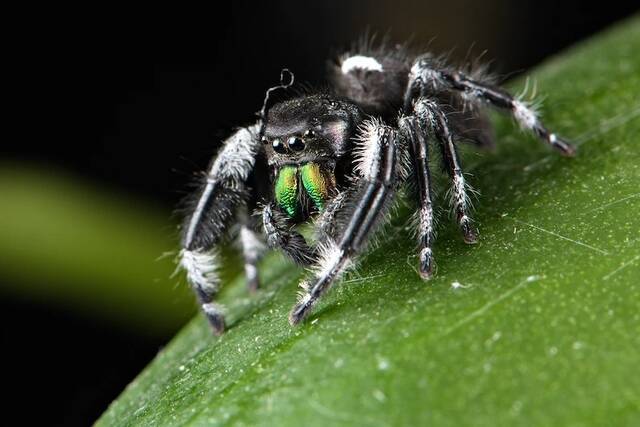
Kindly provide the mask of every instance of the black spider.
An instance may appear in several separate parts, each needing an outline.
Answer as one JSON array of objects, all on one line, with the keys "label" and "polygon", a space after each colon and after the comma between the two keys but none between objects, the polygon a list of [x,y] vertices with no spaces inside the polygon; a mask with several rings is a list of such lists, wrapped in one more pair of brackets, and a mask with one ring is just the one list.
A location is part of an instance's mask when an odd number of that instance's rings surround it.
[{"label": "black spider", "polygon": [[[312,266],[310,279],[300,284],[304,291],[288,317],[294,326],[306,317],[316,302],[345,271],[365,248],[367,240],[384,219],[395,193],[403,183],[413,183],[418,204],[419,272],[424,280],[433,274],[434,211],[432,183],[429,170],[430,142],[439,147],[452,184],[452,206],[465,242],[474,243],[478,239],[469,214],[468,189],[456,150],[456,141],[464,138],[485,146],[492,143],[490,123],[481,108],[488,104],[511,114],[522,128],[531,130],[542,140],[565,155],[574,155],[574,147],[545,128],[529,105],[483,79],[475,78],[430,55],[412,56],[404,47],[372,48],[365,46],[341,57],[330,69],[333,85],[332,94],[289,95],[293,80],[268,90],[258,123],[241,129],[230,137],[212,163],[184,226],[180,262],[214,331],[220,334],[224,329],[224,320],[220,307],[212,301],[218,289],[216,246],[233,221],[240,223],[240,237],[245,263],[245,271],[250,289],[258,289],[257,263],[265,246],[256,231],[263,228],[269,248],[278,248],[299,265]],[[316,241],[311,245],[293,227],[314,217]],[[262,228],[249,214],[261,205]],[[273,99],[275,89],[290,98],[276,103]]]}]

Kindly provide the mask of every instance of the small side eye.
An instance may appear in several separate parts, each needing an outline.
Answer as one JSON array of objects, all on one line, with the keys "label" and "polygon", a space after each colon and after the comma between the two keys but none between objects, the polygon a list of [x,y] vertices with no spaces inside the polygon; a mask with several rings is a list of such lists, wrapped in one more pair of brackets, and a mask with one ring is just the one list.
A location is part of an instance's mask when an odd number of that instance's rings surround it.
[{"label": "small side eye", "polygon": [[267,144],[269,144],[269,141],[267,137],[266,136],[262,136],[261,138],[261,142],[266,145]]},{"label": "small side eye", "polygon": [[272,141],[272,146],[275,152],[280,154],[284,154],[287,150],[284,144],[280,139],[277,138]]},{"label": "small side eye", "polygon": [[303,137],[308,139],[313,138],[316,136],[315,132],[311,129],[309,129],[304,132]]}]

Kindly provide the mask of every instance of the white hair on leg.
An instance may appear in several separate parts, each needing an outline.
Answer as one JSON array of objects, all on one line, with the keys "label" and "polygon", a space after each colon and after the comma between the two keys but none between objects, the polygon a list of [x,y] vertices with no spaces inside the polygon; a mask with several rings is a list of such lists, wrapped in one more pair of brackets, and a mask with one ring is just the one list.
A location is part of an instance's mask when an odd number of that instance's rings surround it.
[{"label": "white hair on leg", "polygon": [[425,205],[421,207],[418,213],[418,224],[419,234],[422,236],[433,236],[434,232],[434,228],[433,207],[430,205]]},{"label": "white hair on leg", "polygon": [[212,302],[208,303],[202,304],[202,309],[209,319],[210,318],[216,318],[222,315],[223,310],[223,306],[217,303]]},{"label": "white hair on leg", "polygon": [[[353,266],[351,259],[345,255],[343,250],[333,241],[330,239],[319,246],[319,258],[317,262],[311,270],[315,278],[314,282],[322,282],[328,278],[333,284],[349,269]],[[314,290],[310,285],[308,281],[302,281],[299,286],[302,290],[299,294],[299,304],[306,304],[311,300]]]},{"label": "white hair on leg", "polygon": [[227,139],[223,147],[218,154],[209,171],[209,177],[214,180],[230,178],[243,181],[247,179],[254,165],[256,155],[260,147],[260,143],[257,139],[258,130],[260,125],[256,124],[247,128],[241,128],[234,134]]},{"label": "white hair on leg", "polygon": [[513,100],[513,114],[516,120],[520,126],[524,129],[532,130],[533,129],[540,125],[539,120],[537,114],[534,109],[530,107],[527,103],[517,100]]},{"label": "white hair on leg", "polygon": [[380,121],[373,119],[362,123],[359,128],[359,135],[355,138],[356,144],[354,151],[356,164],[355,169],[357,173],[366,179],[370,179],[374,178],[377,171],[376,165],[380,162],[377,161],[381,153],[383,140],[382,137],[385,127]]},{"label": "white hair on leg", "polygon": [[467,183],[462,172],[457,170],[453,179],[453,190],[452,194],[453,198],[453,204],[457,206],[466,211],[470,205],[470,199],[467,192],[469,188]]},{"label": "white hair on leg", "polygon": [[195,209],[191,217],[186,234],[185,241],[190,242],[193,240],[195,233],[197,227],[200,222],[206,205],[209,199],[214,188],[215,181],[208,179],[205,187],[199,199]]},{"label": "white hair on leg", "polygon": [[328,275],[333,271],[337,271],[335,278],[337,279],[346,269],[350,263],[350,259],[348,257],[344,257],[344,252],[336,243],[331,240],[320,246],[319,251],[320,255],[317,264],[314,268],[314,272],[317,277],[324,277]]},{"label": "white hair on leg", "polygon": [[209,295],[214,295],[218,289],[219,280],[217,272],[218,268],[217,254],[213,251],[206,252],[192,251],[184,249],[180,253],[180,265],[186,272],[189,283],[198,291],[198,294]]},{"label": "white hair on leg", "polygon": [[415,61],[410,70],[409,77],[410,85],[412,85],[419,81],[423,84],[434,89],[436,89],[447,86],[442,77],[442,73],[430,66],[430,58],[420,58]]},{"label": "white hair on leg", "polygon": [[414,102],[413,109],[422,126],[426,126],[431,129],[435,128],[437,124],[435,116],[433,112],[439,108],[437,104],[433,101],[429,99],[425,98],[419,98]]}]

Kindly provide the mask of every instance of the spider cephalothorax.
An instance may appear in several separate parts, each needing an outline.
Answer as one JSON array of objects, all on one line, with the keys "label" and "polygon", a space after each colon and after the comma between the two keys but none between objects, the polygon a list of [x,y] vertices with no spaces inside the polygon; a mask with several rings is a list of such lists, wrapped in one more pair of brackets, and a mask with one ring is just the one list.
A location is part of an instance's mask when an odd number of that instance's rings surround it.
[{"label": "spider cephalothorax", "polygon": [[326,95],[312,95],[293,99],[277,104],[270,109],[265,121],[263,133],[261,138],[267,158],[267,163],[272,167],[274,188],[273,195],[278,207],[292,220],[306,220],[310,213],[322,211],[328,201],[337,194],[336,171],[341,177],[345,175],[335,168],[350,154],[352,144],[351,140],[358,124],[362,119],[362,113],[354,104]]},{"label": "spider cephalothorax", "polygon": [[[482,78],[453,68],[430,55],[412,56],[404,48],[364,47],[341,57],[330,66],[334,92],[293,97],[270,105],[269,96],[275,88],[287,92],[293,81],[269,90],[258,123],[240,129],[228,139],[212,163],[184,225],[180,262],[214,331],[219,334],[225,329],[222,309],[212,301],[218,289],[216,246],[235,220],[240,226],[239,235],[250,289],[258,289],[257,263],[265,246],[259,235],[264,234],[267,246],[281,251],[296,263],[310,267],[310,278],[301,284],[303,291],[288,320],[295,325],[306,317],[316,302],[344,273],[365,249],[369,238],[386,218],[388,209],[398,189],[411,182],[417,211],[420,276],[427,280],[433,273],[434,208],[432,183],[429,166],[432,144],[438,147],[451,182],[452,208],[465,242],[474,243],[478,238],[469,213],[468,188],[456,149],[457,140],[467,140],[484,146],[492,143],[491,127],[481,107],[489,105],[510,113],[520,125],[563,154],[573,155],[573,147],[545,128],[529,105]],[[316,234],[313,242],[308,242],[294,227],[313,218]]]}]

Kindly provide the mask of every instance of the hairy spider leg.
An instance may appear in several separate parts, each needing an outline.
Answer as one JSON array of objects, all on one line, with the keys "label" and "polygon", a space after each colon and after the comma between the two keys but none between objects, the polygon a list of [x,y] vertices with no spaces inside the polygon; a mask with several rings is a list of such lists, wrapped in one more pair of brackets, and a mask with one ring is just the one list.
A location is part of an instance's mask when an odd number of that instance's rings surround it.
[{"label": "hairy spider leg", "polygon": [[429,166],[429,149],[427,137],[427,133],[423,131],[415,116],[408,116],[400,119],[399,124],[400,129],[408,143],[419,202],[418,221],[419,261],[419,271],[422,278],[426,280],[432,276],[434,268],[433,244],[435,237],[433,197],[433,188]]},{"label": "hairy spider leg", "polygon": [[441,147],[443,159],[448,173],[452,181],[452,187],[451,191],[452,199],[452,203],[458,225],[462,233],[466,243],[472,244],[477,242],[477,233],[473,227],[470,212],[470,199],[468,195],[468,185],[466,182],[452,134],[449,127],[446,116],[437,103],[432,100],[425,98],[419,98],[414,105],[414,109],[421,122],[428,126]]},{"label": "hairy spider leg", "polygon": [[238,238],[244,262],[244,269],[248,288],[251,293],[257,291],[260,285],[257,265],[263,255],[266,248],[259,234],[255,232],[252,226],[251,221],[246,208],[242,208],[237,216],[241,225]]},{"label": "hairy spider leg", "polygon": [[241,206],[246,202],[249,196],[247,181],[256,161],[256,156],[260,148],[260,143],[257,135],[259,124],[249,127],[240,129],[226,140],[222,149],[209,168],[205,183],[198,195],[192,215],[187,220],[183,228],[182,249],[180,253],[180,266],[186,271],[188,280],[194,291],[203,311],[216,334],[221,334],[225,328],[224,318],[221,307],[213,301],[219,286],[217,245]]},{"label": "hairy spider leg", "polygon": [[574,146],[556,134],[550,131],[543,125],[536,112],[526,103],[517,99],[503,89],[474,80],[459,71],[453,71],[439,65],[431,59],[423,57],[417,60],[411,69],[409,86],[405,98],[405,105],[411,101],[412,95],[416,90],[427,90],[432,89],[438,91],[451,89],[462,92],[465,98],[478,101],[483,101],[495,107],[508,112],[512,115],[522,128],[532,131],[536,136],[566,156],[573,156],[576,150]]},{"label": "hairy spider leg", "polygon": [[330,239],[321,249],[321,256],[315,267],[312,283],[303,282],[301,286],[304,290],[289,316],[289,320],[292,325],[298,324],[308,315],[315,304],[330,287],[350,266],[354,257],[364,249],[366,239],[371,235],[375,226],[384,215],[388,200],[393,193],[398,174],[397,132],[389,127],[374,121],[365,126],[365,134],[360,142],[363,146],[360,168],[363,174],[357,183],[357,201],[353,204],[347,205],[341,213],[345,218],[349,218],[336,243]]}]

